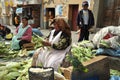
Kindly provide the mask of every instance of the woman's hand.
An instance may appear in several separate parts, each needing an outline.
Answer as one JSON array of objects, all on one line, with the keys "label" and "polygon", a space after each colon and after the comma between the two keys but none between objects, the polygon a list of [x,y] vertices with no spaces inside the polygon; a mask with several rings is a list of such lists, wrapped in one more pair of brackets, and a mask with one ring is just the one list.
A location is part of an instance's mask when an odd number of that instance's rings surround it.
[{"label": "woman's hand", "polygon": [[45,46],[51,46],[51,43],[47,41],[43,41],[42,44]]}]

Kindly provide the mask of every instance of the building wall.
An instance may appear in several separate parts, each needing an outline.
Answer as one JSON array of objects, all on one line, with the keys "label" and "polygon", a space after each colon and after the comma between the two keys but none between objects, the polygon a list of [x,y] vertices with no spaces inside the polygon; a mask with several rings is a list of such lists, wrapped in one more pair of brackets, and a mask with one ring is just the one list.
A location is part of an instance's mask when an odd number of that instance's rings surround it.
[{"label": "building wall", "polygon": [[[68,16],[68,13],[69,5],[77,5],[75,4],[79,5],[79,10],[82,9],[82,5],[81,7],[83,1],[86,1],[84,0],[66,0],[66,2],[63,0],[54,0],[54,4],[52,1],[50,4],[46,4],[45,3],[44,8],[52,8],[50,7],[54,8],[58,5],[62,4],[63,6],[64,12],[63,10],[64,13],[63,14]],[[87,0],[90,1],[90,6],[88,7],[92,10],[93,10],[94,2],[94,0]],[[48,1],[49,0],[45,0],[44,2]],[[66,12],[67,12],[67,13],[66,14]]]},{"label": "building wall", "polygon": [[2,21],[2,24],[7,25],[12,25],[12,16],[13,12],[12,11],[12,7],[17,7],[17,4],[21,4],[25,5],[32,4],[41,4],[41,1],[43,0],[24,0],[24,3],[23,0],[1,0],[1,2],[2,8],[1,7],[0,9],[3,9],[0,11],[2,11],[0,17],[0,21]]},{"label": "building wall", "polygon": [[95,15],[96,27],[99,28],[100,28],[113,25],[116,26],[118,26],[120,23],[120,7],[119,9],[120,4],[120,0],[104,0],[106,1],[102,0],[94,0],[95,4],[93,10]]},{"label": "building wall", "polygon": [[[62,5],[63,6],[63,10],[62,17],[65,17],[66,18],[69,23],[70,21],[70,25],[72,23],[69,16],[71,14],[69,13],[71,9],[70,6],[70,5],[75,6],[73,5],[78,5],[78,11],[82,9],[82,2],[86,0],[54,0],[54,2],[48,3],[50,4],[46,3],[48,0],[46,0],[42,3],[45,3],[44,5],[44,9],[49,8],[56,8],[58,4],[59,5]],[[94,0],[87,0],[90,2],[89,6],[90,4],[89,9],[93,10],[94,2]],[[45,18],[46,20],[45,21],[49,20],[47,18],[49,17]],[[59,16],[57,15],[55,14],[55,16]]]},{"label": "building wall", "polygon": [[10,22],[11,17],[11,13],[10,10],[11,12],[10,6],[14,5],[12,4],[14,1],[12,3],[12,0],[1,0],[1,7],[2,5],[1,14],[1,24],[8,25],[10,25],[11,20]]}]

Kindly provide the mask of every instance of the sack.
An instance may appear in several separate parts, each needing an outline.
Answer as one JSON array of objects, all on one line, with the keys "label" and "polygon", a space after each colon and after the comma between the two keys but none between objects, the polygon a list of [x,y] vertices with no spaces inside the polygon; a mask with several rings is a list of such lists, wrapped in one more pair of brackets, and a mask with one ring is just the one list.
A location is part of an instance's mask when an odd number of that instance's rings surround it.
[{"label": "sack", "polygon": [[29,80],[54,80],[54,69],[51,67],[30,67],[28,70],[29,76]]},{"label": "sack", "polygon": [[108,39],[114,36],[110,33],[109,33],[107,34],[102,38],[104,39]]}]

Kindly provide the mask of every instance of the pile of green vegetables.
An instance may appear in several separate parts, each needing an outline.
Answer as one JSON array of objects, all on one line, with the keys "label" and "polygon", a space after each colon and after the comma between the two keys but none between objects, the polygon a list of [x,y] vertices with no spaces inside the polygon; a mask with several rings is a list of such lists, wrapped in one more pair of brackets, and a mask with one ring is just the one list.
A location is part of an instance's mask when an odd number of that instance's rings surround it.
[{"label": "pile of green vegetables", "polygon": [[110,75],[120,76],[120,71],[116,70],[110,69]]},{"label": "pile of green vegetables", "polygon": [[44,39],[44,38],[39,36],[34,33],[34,36],[32,36],[32,43],[36,44],[35,45],[34,49],[35,47],[35,49],[39,48],[43,46],[42,43],[42,42]]},{"label": "pile of green vegetables", "polygon": [[5,44],[5,42],[0,42],[0,57],[2,57],[7,58],[7,59],[16,57],[18,52],[20,51],[14,51],[10,49],[10,45],[12,44]]},{"label": "pile of green vegetables", "polygon": [[95,58],[95,54],[92,54],[92,49],[87,47],[86,48],[80,45],[84,44],[83,45],[89,41],[83,41],[83,42],[72,45],[71,52],[73,54],[70,55],[69,53],[67,56],[68,62],[69,60],[73,67],[73,70],[78,70],[86,72],[89,70],[83,66],[82,62],[84,62],[93,58],[94,56]]},{"label": "pile of green vegetables", "polygon": [[[27,50],[25,49],[18,50],[16,51],[11,49],[11,41],[10,44],[5,44],[5,40],[4,42],[0,42],[0,57],[4,57],[2,58],[7,59],[18,57],[28,56]],[[35,44],[34,49],[35,49],[39,48],[43,46],[42,43],[42,42],[44,39],[43,38],[38,36],[37,34],[36,36],[32,36],[32,43],[34,43]]]},{"label": "pile of green vegetables", "polygon": [[0,63],[0,80],[29,80],[28,73],[28,69],[31,65],[31,63],[32,59],[25,59],[27,60],[23,60],[19,62],[14,62]]},{"label": "pile of green vegetables", "polygon": [[10,45],[12,44],[5,44],[5,42],[1,43],[0,44],[0,57],[7,60],[10,59],[14,59],[12,58],[19,57],[28,56],[27,50],[25,49],[15,51],[17,50],[14,50],[10,49]]}]

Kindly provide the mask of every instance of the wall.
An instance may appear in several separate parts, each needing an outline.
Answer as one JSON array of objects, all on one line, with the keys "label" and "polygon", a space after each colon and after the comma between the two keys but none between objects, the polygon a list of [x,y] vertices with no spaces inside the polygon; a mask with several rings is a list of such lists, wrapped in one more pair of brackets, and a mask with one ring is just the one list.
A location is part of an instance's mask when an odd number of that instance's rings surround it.
[{"label": "wall", "polygon": [[11,15],[10,10],[11,2],[10,1],[12,0],[1,0],[1,4],[2,8],[1,16],[2,24],[7,25],[7,24],[10,25],[10,21]]},{"label": "wall", "polygon": [[23,5],[32,4],[41,4],[42,2],[42,0],[24,0],[24,3],[23,0],[1,0],[2,10],[0,17],[0,22],[2,19],[2,23],[6,25],[12,25],[12,20],[11,22],[12,18],[12,14],[11,7],[17,7],[17,4],[25,4]]},{"label": "wall", "polygon": [[[55,0],[53,4],[53,2],[50,4],[46,4],[45,3],[44,8],[46,8],[50,7],[48,8],[52,7],[56,7],[56,5],[62,4],[64,7],[64,11],[65,13],[63,14],[66,14],[66,11],[68,13],[69,6],[70,5],[78,4],[79,6],[79,10],[83,8],[82,7],[81,4],[82,6],[82,1],[85,1],[83,0],[67,0],[67,2],[66,2],[63,0]],[[87,0],[90,1],[90,7],[88,7],[92,10],[93,10],[94,0]],[[43,1],[46,2],[48,0]],[[67,13],[67,17],[68,15]]]},{"label": "wall", "polygon": [[41,4],[42,2],[42,0],[27,0],[28,2],[28,4]]},{"label": "wall", "polygon": [[[56,8],[57,5],[63,5],[63,13],[62,17],[65,17],[69,22],[69,13],[70,15],[69,10],[70,10],[69,5],[78,5],[78,11],[82,9],[82,5],[81,7],[83,1],[85,0],[54,0],[54,2],[48,3],[46,3],[48,0],[46,0],[42,3],[45,3],[44,5],[44,9],[47,8]],[[94,2],[94,0],[87,0],[90,1],[90,6],[88,7],[92,10],[93,10]],[[65,3],[65,1],[66,1],[66,2]],[[57,16],[57,15],[56,14],[56,16]],[[46,21],[46,20],[45,19],[45,21]]]}]

